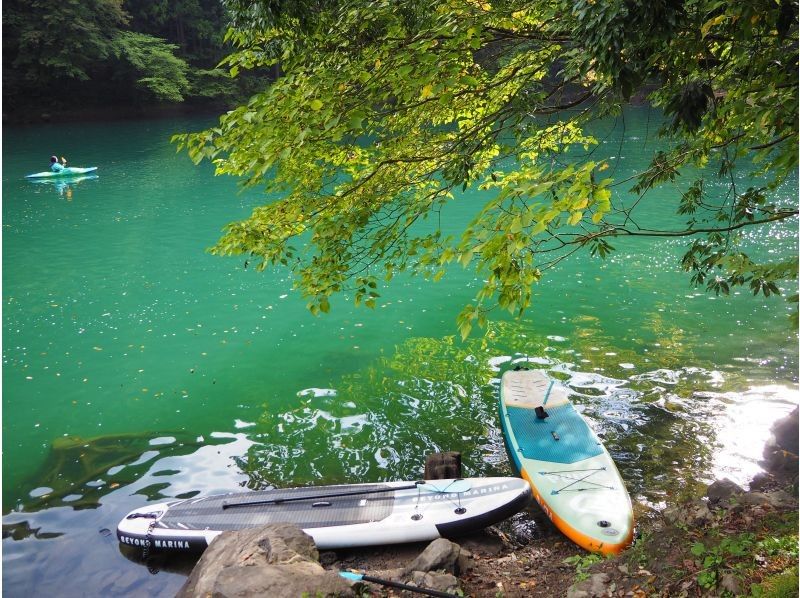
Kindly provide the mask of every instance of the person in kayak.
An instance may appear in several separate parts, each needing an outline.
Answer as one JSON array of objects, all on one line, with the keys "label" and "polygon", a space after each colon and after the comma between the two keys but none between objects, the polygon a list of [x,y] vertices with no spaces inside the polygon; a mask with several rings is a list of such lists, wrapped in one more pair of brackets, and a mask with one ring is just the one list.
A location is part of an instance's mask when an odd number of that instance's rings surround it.
[{"label": "person in kayak", "polygon": [[57,157],[54,154],[50,159],[51,164],[50,167],[53,172],[60,172],[65,168],[66,160],[62,157],[62,163],[60,163]]}]

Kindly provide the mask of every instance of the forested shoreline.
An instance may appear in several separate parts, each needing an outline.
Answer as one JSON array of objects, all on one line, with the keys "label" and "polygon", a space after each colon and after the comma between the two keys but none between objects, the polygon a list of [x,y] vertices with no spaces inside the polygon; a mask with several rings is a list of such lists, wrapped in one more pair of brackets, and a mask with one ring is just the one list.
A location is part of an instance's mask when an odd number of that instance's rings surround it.
[{"label": "forested shoreline", "polygon": [[218,67],[220,60],[231,51],[224,38],[228,23],[223,3],[218,0],[71,0],[55,4],[42,1],[9,0],[3,4],[3,122],[32,122],[53,119],[88,120],[125,116],[172,114],[184,111],[218,111],[240,102],[263,84],[272,74],[266,70],[231,79],[226,69]]}]

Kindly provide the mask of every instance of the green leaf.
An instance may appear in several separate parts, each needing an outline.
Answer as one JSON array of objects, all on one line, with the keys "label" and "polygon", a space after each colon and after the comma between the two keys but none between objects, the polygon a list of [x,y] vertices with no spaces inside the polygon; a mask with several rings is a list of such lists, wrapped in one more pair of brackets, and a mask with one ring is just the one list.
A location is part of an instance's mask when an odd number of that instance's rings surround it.
[{"label": "green leaf", "polygon": [[547,223],[543,220],[539,220],[534,226],[531,231],[531,236],[533,236],[542,232],[547,228]]},{"label": "green leaf", "polygon": [[360,130],[365,116],[363,112],[353,112],[349,117],[348,123],[350,128],[354,130]]}]

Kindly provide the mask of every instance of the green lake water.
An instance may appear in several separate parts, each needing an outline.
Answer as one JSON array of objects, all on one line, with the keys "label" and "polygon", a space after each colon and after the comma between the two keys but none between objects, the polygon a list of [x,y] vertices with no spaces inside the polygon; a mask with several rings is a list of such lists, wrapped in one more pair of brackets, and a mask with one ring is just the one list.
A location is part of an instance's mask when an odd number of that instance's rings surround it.
[{"label": "green lake water", "polygon": [[[352,297],[337,298],[329,315],[312,317],[285,271],[256,272],[240,259],[215,258],[205,252],[227,222],[243,217],[264,198],[255,190],[240,195],[233,179],[214,177],[210,165],[194,166],[168,142],[171,134],[208,127],[213,119],[184,119],[3,128],[2,210],[3,420],[3,590],[6,595],[172,595],[182,585],[186,567],[167,561],[153,576],[135,555],[119,548],[113,533],[118,521],[130,510],[151,501],[251,488],[420,477],[426,455],[437,450],[461,450],[467,475],[510,474],[495,410],[502,369],[525,360],[564,381],[616,460],[639,512],[663,505],[674,493],[725,475],[745,484],[755,472],[770,424],[797,404],[798,342],[787,321],[787,303],[739,293],[720,299],[692,288],[677,262],[688,241],[620,240],[604,263],[582,254],[565,261],[536,288],[535,304],[522,321],[501,317],[463,343],[457,335],[454,317],[479,287],[475,274],[457,266],[438,284],[408,277],[394,280],[374,310],[353,307]],[[614,176],[621,179],[645,166],[657,117],[639,108],[620,120],[598,130],[599,154],[612,157]],[[790,221],[746,232],[753,253],[780,256],[797,253],[797,223]],[[73,166],[98,166],[97,177],[70,183],[30,183],[23,175],[46,169],[51,153],[64,154]],[[458,231],[479,206],[480,194],[467,192],[442,214],[442,227]],[[646,211],[663,223],[671,222],[681,184],[648,197]],[[797,201],[796,179],[779,192]]]}]

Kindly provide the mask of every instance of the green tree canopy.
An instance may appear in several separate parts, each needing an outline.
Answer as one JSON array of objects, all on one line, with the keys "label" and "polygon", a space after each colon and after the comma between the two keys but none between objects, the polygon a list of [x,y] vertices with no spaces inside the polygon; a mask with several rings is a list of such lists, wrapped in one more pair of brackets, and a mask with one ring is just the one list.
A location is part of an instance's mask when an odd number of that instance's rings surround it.
[{"label": "green tree canopy", "polygon": [[7,113],[43,110],[65,111],[71,108],[125,106],[182,101],[186,98],[225,100],[244,97],[251,81],[242,78],[233,86],[227,72],[213,68],[230,48],[222,50],[227,15],[220,0],[67,0],[56,4],[39,0],[9,0],[3,4],[3,96]]},{"label": "green tree canopy", "polygon": [[5,88],[4,95],[13,94],[34,97],[42,90],[51,90],[78,81],[87,81],[98,64],[114,54],[114,38],[118,30],[126,24],[129,18],[122,8],[122,0],[93,0],[64,2],[56,5],[42,0],[9,0],[3,5],[3,55]]},{"label": "green tree canopy", "polygon": [[118,59],[113,76],[114,81],[125,83],[136,89],[140,97],[166,101],[180,102],[190,86],[186,75],[188,68],[187,63],[173,54],[177,47],[162,40],[146,34],[126,31],[117,34],[115,54]]},{"label": "green tree canopy", "polygon": [[[475,268],[485,283],[458,318],[463,335],[495,306],[520,314],[530,305],[532,284],[567,255],[582,249],[603,258],[620,236],[687,237],[691,242],[681,264],[698,283],[719,294],[745,284],[755,293],[777,294],[779,280],[797,278],[797,259],[759,264],[741,250],[738,233],[744,228],[798,216],[796,197],[787,205],[776,204],[771,193],[797,169],[798,120],[797,4],[788,0],[733,3],[720,0],[548,0],[525,2],[356,0],[301,2],[230,0],[234,26],[227,34],[238,50],[226,60],[232,73],[279,64],[284,76],[245,104],[221,117],[219,125],[202,133],[175,136],[194,160],[212,159],[218,173],[243,177],[244,186],[260,186],[282,198],[255,209],[249,218],[229,225],[213,252],[254,256],[261,267],[280,263],[290,268],[312,311],[328,311],[330,295],[352,288],[356,301],[373,305],[380,279],[405,271],[439,278],[451,261]],[[654,153],[650,166],[633,181],[616,181],[605,172],[609,164],[601,159],[564,159],[568,151],[598,143],[585,130],[596,119],[619,112],[635,92],[643,94],[668,117],[663,132],[671,149]],[[457,238],[413,226],[453,199],[453,191],[472,186],[490,190],[484,206]],[[685,225],[669,227],[638,218],[649,190],[680,177],[688,179],[673,204]],[[733,170],[759,177],[760,187],[740,189]]]}]

